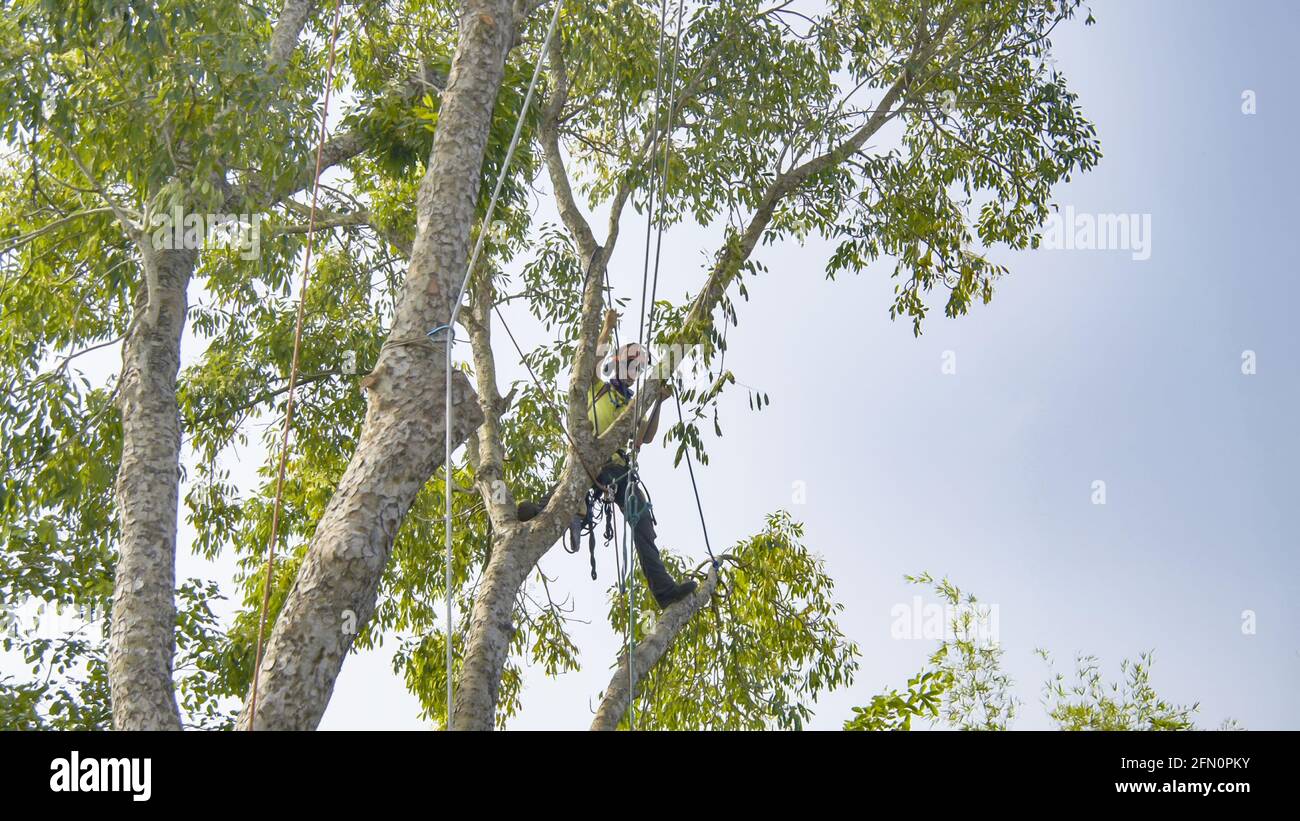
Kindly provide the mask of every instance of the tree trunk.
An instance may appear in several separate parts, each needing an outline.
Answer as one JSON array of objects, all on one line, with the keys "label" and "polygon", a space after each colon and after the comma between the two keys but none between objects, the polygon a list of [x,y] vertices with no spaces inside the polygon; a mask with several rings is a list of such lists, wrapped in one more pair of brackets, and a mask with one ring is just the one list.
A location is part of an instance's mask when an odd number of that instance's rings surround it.
[{"label": "tree trunk", "polygon": [[634,695],[631,684],[639,685],[649,670],[659,662],[685,624],[708,602],[716,588],[718,578],[716,569],[711,569],[705,581],[691,596],[671,606],[661,614],[654,627],[635,647],[632,674],[635,682],[630,682],[626,649],[620,656],[619,662],[603,697],[591,726],[591,730],[616,730]]},{"label": "tree trunk", "polygon": [[[417,197],[417,233],[388,341],[373,372],[362,383],[369,391],[369,406],[357,449],[315,532],[297,578],[274,625],[260,671],[254,728],[259,729],[313,729],[322,717],[346,653],[358,629],[373,613],[377,592],[398,528],[420,488],[443,462],[444,341],[433,344],[424,335],[446,320],[465,271],[490,123],[514,31],[511,4],[505,0],[478,0],[463,4],[458,43],[442,102],[429,165]],[[473,390],[462,374],[453,375],[453,444],[462,444],[483,419]],[[250,717],[246,706],[239,725],[247,727]]]},{"label": "tree trunk", "polygon": [[109,673],[113,726],[120,730],[157,730],[182,728],[172,681],[176,614],[174,597],[176,533],[179,489],[180,419],[176,398],[176,381],[180,360],[180,342],[187,311],[186,290],[198,257],[193,250],[143,250],[144,280],[136,296],[133,321],[123,346],[123,367],[117,402],[122,416],[122,450],[116,484],[120,536],[110,628]]},{"label": "tree trunk", "polygon": [[474,607],[468,628],[468,639],[462,668],[457,678],[451,730],[493,730],[495,723],[495,714],[500,684],[514,631],[513,614],[518,592],[543,552],[532,548],[521,527],[497,535],[493,545],[491,558],[475,596]]}]

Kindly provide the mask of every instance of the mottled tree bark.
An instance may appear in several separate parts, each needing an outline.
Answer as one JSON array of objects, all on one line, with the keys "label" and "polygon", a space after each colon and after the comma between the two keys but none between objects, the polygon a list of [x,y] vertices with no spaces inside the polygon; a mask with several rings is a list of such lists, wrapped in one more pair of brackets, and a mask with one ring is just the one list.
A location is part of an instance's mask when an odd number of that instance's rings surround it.
[{"label": "mottled tree bark", "polygon": [[135,298],[134,319],[123,345],[123,366],[117,401],[122,417],[122,451],[116,486],[120,533],[110,628],[109,673],[113,726],[120,730],[180,729],[181,725],[172,679],[176,612],[174,598],[176,531],[179,491],[180,417],[176,399],[176,381],[180,360],[180,343],[187,307],[186,290],[198,257],[194,250],[145,250],[143,254],[144,279]]},{"label": "mottled tree bark", "polygon": [[494,540],[492,555],[477,591],[468,631],[468,642],[462,667],[458,676],[451,725],[452,730],[493,730],[501,678],[514,632],[513,613],[518,593],[545,548],[529,550],[526,541],[517,534]]},{"label": "mottled tree bark", "polygon": [[286,0],[282,7],[267,50],[266,65],[270,71],[287,63],[296,47],[300,34],[316,3],[312,0]]},{"label": "mottled tree bark", "polygon": [[[490,123],[515,27],[510,3],[503,0],[475,0],[462,6],[459,40],[441,105],[429,166],[417,196],[417,232],[390,335],[373,372],[362,383],[368,390],[369,407],[357,449],[314,534],[296,580],[274,626],[261,668],[254,727],[258,729],[311,729],[319,723],[356,630],[372,615],[381,578],[390,556],[395,535],[418,490],[443,462],[444,351],[425,337],[428,330],[445,321],[465,270]],[[462,374],[453,375],[453,442],[459,446],[482,420],[474,392]],[[251,717],[246,707],[239,724],[246,727]]]},{"label": "mottled tree bark", "polygon": [[633,664],[630,681],[626,648],[620,656],[618,665],[604,694],[591,726],[591,730],[616,730],[634,695],[633,685],[639,685],[649,671],[660,661],[684,626],[711,598],[718,582],[716,567],[692,595],[674,604],[662,613],[650,633],[636,643],[633,653]]},{"label": "mottled tree bark", "polygon": [[[113,727],[124,730],[181,729],[181,721],[173,687],[176,609],[174,596],[176,536],[180,474],[181,423],[175,387],[180,363],[180,341],[186,319],[187,288],[198,260],[198,249],[158,249],[114,206],[125,231],[133,237],[141,253],[143,279],[133,307],[133,318],[123,344],[123,365],[117,400],[123,427],[123,447],[117,475],[116,490],[120,531],[110,629],[109,676]],[[264,63],[269,73],[288,61],[315,3],[310,0],[287,0],[276,25]],[[96,184],[89,169],[81,167],[89,181]]]}]

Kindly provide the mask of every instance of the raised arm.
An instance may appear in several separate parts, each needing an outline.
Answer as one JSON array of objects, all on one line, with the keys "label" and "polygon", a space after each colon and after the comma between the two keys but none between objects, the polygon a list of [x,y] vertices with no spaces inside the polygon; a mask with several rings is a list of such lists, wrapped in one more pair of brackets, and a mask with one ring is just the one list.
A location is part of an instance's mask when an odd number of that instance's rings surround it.
[{"label": "raised arm", "polygon": [[602,326],[597,340],[596,351],[597,362],[599,361],[607,354],[608,350],[609,339],[620,315],[614,309],[608,309],[605,314]]}]

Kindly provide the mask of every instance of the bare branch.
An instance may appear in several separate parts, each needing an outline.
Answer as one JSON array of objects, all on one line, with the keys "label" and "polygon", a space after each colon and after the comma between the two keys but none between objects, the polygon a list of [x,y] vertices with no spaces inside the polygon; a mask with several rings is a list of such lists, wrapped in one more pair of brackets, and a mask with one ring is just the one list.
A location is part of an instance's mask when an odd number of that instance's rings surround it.
[{"label": "bare branch", "polygon": [[367,226],[371,225],[372,216],[369,212],[335,213],[322,213],[318,211],[316,216],[315,223],[281,225],[272,227],[268,233],[272,236],[295,234],[305,234],[312,230],[320,231],[334,228],[345,227]]}]

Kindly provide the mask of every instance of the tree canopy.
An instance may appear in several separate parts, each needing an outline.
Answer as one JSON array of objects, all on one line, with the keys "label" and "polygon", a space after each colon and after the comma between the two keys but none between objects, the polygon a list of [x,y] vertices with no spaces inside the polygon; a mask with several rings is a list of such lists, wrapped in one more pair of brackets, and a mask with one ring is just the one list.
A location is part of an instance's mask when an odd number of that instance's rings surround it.
[{"label": "tree canopy", "polygon": [[[663,233],[691,220],[717,235],[710,264],[691,293],[651,295],[648,337],[693,346],[697,379],[678,387],[686,418],[663,435],[677,456],[707,460],[707,437],[722,434],[718,399],[738,382],[725,366],[726,326],[738,323],[766,244],[828,238],[836,249],[824,266],[826,278],[891,266],[894,301],[869,309],[909,321],[917,334],[933,307],[955,317],[991,300],[1004,268],[987,258],[991,247],[1033,247],[1056,185],[1099,161],[1098,138],[1050,55],[1052,31],[1084,11],[1077,0],[952,0],[683,3],[565,0],[539,98],[520,111],[549,17],[548,3],[506,3],[518,21],[488,126],[472,232],[487,232],[485,262],[474,274],[465,318],[474,351],[462,368],[472,379],[486,418],[459,462],[421,479],[384,564],[374,607],[347,646],[365,649],[400,635],[393,662],[433,723],[446,716],[440,507],[448,473],[455,489],[454,599],[460,612],[472,612],[495,551],[513,550],[490,484],[500,479],[511,499],[537,498],[567,478],[590,444],[562,412],[582,381],[601,307],[619,306],[592,275],[597,250],[608,265],[628,204]],[[274,478],[269,458],[259,487],[236,487],[228,466],[255,440],[273,454],[294,346],[294,286],[304,243],[333,3],[105,0],[67,4],[14,0],[0,24],[0,214],[0,362],[6,381],[0,419],[0,591],[8,603],[31,599],[104,613],[113,606],[122,527],[113,493],[122,471],[124,378],[78,367],[88,353],[116,347],[140,327],[154,286],[145,248],[158,216],[175,212],[259,216],[259,252],[206,246],[194,263],[175,398],[182,430],[182,514],[198,536],[185,550],[240,558],[237,590],[194,579],[177,585],[177,679],[187,726],[230,726],[251,681]],[[416,267],[423,191],[469,4],[430,0],[370,0],[345,5],[301,356],[301,378],[280,530],[290,555],[275,568],[270,617],[275,621],[375,412],[362,388],[386,352]],[[859,662],[854,643],[840,632],[833,583],[790,515],[775,511],[729,549],[717,596],[688,622],[642,684],[635,707],[645,727],[803,727],[819,694],[850,683]],[[109,719],[104,620],[62,640],[9,634],[32,667],[32,678],[0,682],[6,725],[104,726]],[[524,664],[559,676],[580,658],[543,577],[528,564],[527,583],[510,596],[514,624],[495,706],[498,725],[519,712]],[[533,379],[497,389],[493,354],[497,311],[530,312],[552,340],[523,354]],[[913,680],[907,710],[970,697],[951,671]],[[518,115],[526,126],[492,224],[480,224]],[[214,619],[211,604],[225,594],[241,603],[233,624]],[[559,221],[537,217],[540,198],[554,199]],[[610,622],[623,624],[626,601],[612,597]],[[618,250],[638,256],[637,240],[625,236]],[[993,725],[1009,717],[995,709],[978,720]],[[461,665],[469,638],[452,639]],[[609,224],[598,239],[589,219]]]}]

